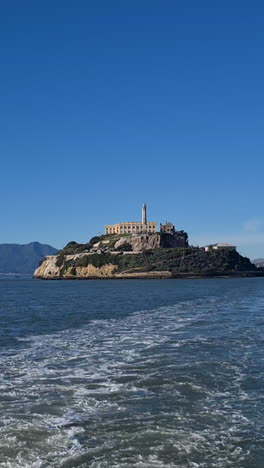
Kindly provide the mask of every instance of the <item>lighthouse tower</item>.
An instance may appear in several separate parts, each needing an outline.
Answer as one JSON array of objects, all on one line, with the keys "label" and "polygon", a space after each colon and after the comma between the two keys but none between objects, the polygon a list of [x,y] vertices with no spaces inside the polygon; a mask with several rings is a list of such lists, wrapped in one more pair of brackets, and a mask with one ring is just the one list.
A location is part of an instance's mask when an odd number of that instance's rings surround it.
[{"label": "lighthouse tower", "polygon": [[142,223],[143,231],[147,231],[147,205],[144,203],[142,207]]}]

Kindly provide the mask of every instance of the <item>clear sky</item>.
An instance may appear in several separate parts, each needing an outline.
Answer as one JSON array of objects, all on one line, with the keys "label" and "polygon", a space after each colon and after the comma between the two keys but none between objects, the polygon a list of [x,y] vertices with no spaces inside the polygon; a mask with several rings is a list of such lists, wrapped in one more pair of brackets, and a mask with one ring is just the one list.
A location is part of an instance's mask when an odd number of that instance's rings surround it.
[{"label": "clear sky", "polygon": [[25,243],[36,240],[60,248],[69,241],[85,242],[92,236],[101,232],[106,224],[140,219],[141,204],[147,202],[149,220],[160,222],[172,220],[178,229],[186,229],[193,245],[211,242],[235,242],[240,252],[253,258],[264,256],[263,161],[264,135],[264,62],[263,57],[264,35],[264,2],[234,1],[120,0],[58,0],[32,1],[11,0],[0,4],[0,128],[1,182],[0,186],[1,214],[0,243],[9,242]]}]

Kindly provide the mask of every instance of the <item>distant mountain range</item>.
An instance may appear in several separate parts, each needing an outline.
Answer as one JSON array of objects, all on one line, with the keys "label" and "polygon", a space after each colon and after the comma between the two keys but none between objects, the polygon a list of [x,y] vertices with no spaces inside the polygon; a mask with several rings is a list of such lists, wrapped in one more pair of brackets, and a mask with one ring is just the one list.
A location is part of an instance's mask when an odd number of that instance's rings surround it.
[{"label": "distant mountain range", "polygon": [[255,263],[253,264],[258,265],[264,267],[264,258],[259,258],[251,261],[253,262],[251,263]]},{"label": "distant mountain range", "polygon": [[0,273],[10,273],[33,274],[35,269],[37,268],[41,259],[47,255],[51,255],[56,254],[57,250],[53,247],[49,245],[38,243],[40,242],[33,242],[21,245],[19,244],[0,244]]}]

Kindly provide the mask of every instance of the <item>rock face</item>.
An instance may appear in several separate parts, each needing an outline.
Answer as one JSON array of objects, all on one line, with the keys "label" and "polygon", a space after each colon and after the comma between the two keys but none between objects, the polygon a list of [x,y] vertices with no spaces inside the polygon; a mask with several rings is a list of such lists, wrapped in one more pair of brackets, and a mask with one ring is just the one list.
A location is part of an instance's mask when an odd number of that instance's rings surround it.
[{"label": "rock face", "polygon": [[117,269],[117,266],[113,264],[105,264],[99,267],[94,266],[93,264],[87,262],[86,266],[83,265],[83,261],[84,257],[81,253],[74,256],[72,255],[67,255],[64,259],[64,263],[60,266],[57,265],[58,257],[56,256],[49,256],[45,257],[40,266],[36,270],[34,274],[35,278],[49,279],[68,278],[86,278],[93,277],[91,278],[108,277],[112,277]]},{"label": "rock face", "polygon": [[60,277],[60,269],[57,265],[56,267],[57,256],[55,255],[48,255],[50,256],[46,256],[39,266],[35,271],[34,275],[35,277],[46,278],[56,278]]},{"label": "rock face", "polygon": [[161,233],[149,234],[143,234],[136,236],[131,236],[121,237],[114,245],[114,250],[121,251],[128,251],[139,252],[148,250],[152,250],[162,248],[175,248],[188,247],[188,237],[187,233],[181,232],[177,232],[174,234]]}]

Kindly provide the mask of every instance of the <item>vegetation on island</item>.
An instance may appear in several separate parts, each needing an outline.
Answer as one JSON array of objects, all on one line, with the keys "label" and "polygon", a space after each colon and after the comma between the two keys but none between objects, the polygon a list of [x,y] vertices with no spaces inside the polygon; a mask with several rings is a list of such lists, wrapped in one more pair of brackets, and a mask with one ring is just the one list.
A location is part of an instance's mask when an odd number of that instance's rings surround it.
[{"label": "vegetation on island", "polygon": [[[71,242],[58,254],[56,264],[61,268],[60,273],[63,277],[67,271],[72,275],[76,275],[76,268],[91,265],[97,268],[101,268],[105,265],[115,265],[115,273],[134,272],[146,272],[167,271],[175,274],[180,273],[211,274],[230,272],[247,271],[252,271],[256,270],[255,265],[252,265],[249,259],[240,255],[238,252],[229,250],[214,250],[207,252],[199,247],[177,248],[164,248],[152,250],[147,250],[137,253],[130,254],[125,251],[113,252],[106,252],[85,254],[87,247],[90,243],[81,245]],[[76,255],[74,258],[67,258],[67,255]],[[84,255],[77,255],[75,254],[81,253]]]},{"label": "vegetation on island", "polygon": [[141,277],[164,277],[213,276],[242,276],[260,276],[264,274],[249,259],[240,255],[235,249],[224,248],[214,249],[207,251],[205,249],[188,245],[188,235],[183,231],[177,231],[173,234],[163,232],[150,234],[142,233],[138,235],[125,234],[121,235],[117,234],[93,236],[88,243],[81,244],[71,241],[51,259],[47,259],[34,276],[44,278],[67,278],[116,277]]}]

